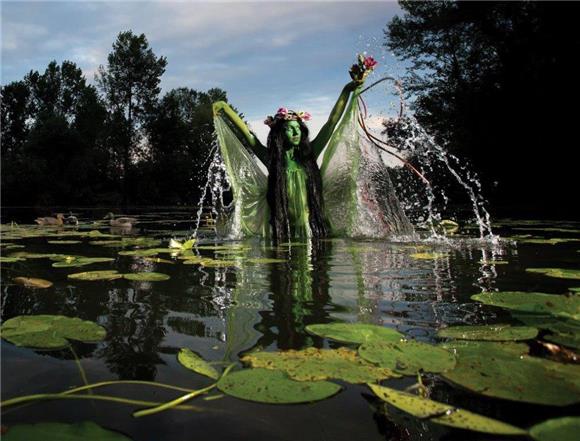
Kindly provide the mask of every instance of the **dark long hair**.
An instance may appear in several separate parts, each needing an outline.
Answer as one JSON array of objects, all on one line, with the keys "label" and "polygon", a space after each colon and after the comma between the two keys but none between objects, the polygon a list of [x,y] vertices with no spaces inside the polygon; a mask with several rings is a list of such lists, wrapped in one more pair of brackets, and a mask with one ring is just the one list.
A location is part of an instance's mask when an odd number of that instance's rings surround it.
[{"label": "dark long hair", "polygon": [[[269,152],[268,177],[268,187],[267,198],[270,209],[270,222],[272,229],[272,236],[275,242],[286,242],[291,236],[291,230],[288,207],[288,197],[286,181],[286,158],[285,151],[291,147],[285,135],[285,120],[278,118],[271,127],[267,142]],[[309,224],[313,239],[327,237],[328,229],[323,213],[322,184],[321,176],[308,138],[309,132],[307,127],[302,121],[298,121],[301,129],[301,138],[299,146],[295,149],[294,157],[304,168],[307,178],[307,190],[309,214]]]}]

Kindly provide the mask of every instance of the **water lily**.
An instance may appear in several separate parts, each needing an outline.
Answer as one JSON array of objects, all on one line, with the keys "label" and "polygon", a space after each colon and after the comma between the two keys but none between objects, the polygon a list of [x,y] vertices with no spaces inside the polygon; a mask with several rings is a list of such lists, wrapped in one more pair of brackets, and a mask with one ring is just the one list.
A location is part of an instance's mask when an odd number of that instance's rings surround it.
[{"label": "water lily", "polygon": [[297,114],[300,119],[304,121],[308,121],[311,119],[311,115],[309,112],[301,111],[297,113]]},{"label": "water lily", "polygon": [[369,56],[368,56],[363,60],[363,64],[366,69],[370,70],[374,69],[374,68],[378,63],[373,57]]}]

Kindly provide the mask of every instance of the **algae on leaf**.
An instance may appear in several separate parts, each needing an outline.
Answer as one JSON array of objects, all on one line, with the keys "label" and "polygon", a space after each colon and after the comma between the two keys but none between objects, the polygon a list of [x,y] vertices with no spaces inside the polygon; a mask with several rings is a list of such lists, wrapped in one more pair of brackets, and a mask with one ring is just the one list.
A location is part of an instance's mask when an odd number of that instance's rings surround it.
[{"label": "algae on leaf", "polygon": [[290,378],[299,381],[311,381],[331,379],[339,379],[351,383],[368,383],[390,378],[399,377],[399,375],[388,369],[375,366],[357,356],[356,352],[346,348],[332,349],[324,349],[308,348],[300,351],[293,350],[278,352],[257,352],[246,355],[241,358],[242,362],[249,363],[252,367],[281,370],[287,373]]},{"label": "algae on leaf", "polygon": [[76,318],[54,315],[33,315],[29,316],[18,316],[10,319],[3,323],[0,329],[1,337],[10,342],[18,346],[32,347],[43,349],[53,349],[65,347],[69,345],[68,340],[76,340],[86,342],[94,342],[104,339],[106,332],[104,328],[91,321],[87,321]]},{"label": "algae on leaf", "polygon": [[547,268],[527,268],[526,270],[527,272],[543,274],[550,277],[559,278],[569,279],[580,280],[580,270],[576,269]]},{"label": "algae on leaf", "polygon": [[118,271],[114,270],[105,270],[101,271],[93,271],[70,274],[67,277],[72,280],[94,281],[105,280],[113,280],[123,278],[123,274],[118,273]]},{"label": "algae on leaf", "polygon": [[149,282],[165,281],[170,279],[170,276],[165,274],[154,272],[140,272],[138,273],[133,273],[123,274],[123,278],[134,281]]},{"label": "algae on leaf", "polygon": [[403,340],[399,342],[385,342],[373,341],[363,344],[359,349],[360,356],[366,360],[405,375],[415,375],[421,370],[427,372],[431,372],[435,373],[442,372],[452,369],[455,365],[455,358],[452,353],[441,347],[414,341]]},{"label": "algae on leaf", "polygon": [[442,329],[437,332],[438,337],[466,340],[506,341],[527,340],[537,337],[538,331],[536,328],[524,326],[514,326],[503,324],[496,324],[494,325],[466,326],[454,326]]},{"label": "algae on leaf", "polygon": [[515,426],[462,409],[449,405],[418,396],[373,384],[368,385],[378,397],[395,407],[420,419],[428,420],[434,423],[479,432],[508,435],[526,435],[526,431]]},{"label": "algae on leaf", "polygon": [[228,374],[218,381],[217,386],[220,391],[236,398],[270,404],[294,404],[318,401],[334,395],[342,389],[339,385],[325,381],[295,381],[290,379],[281,371],[265,369],[245,369]]}]

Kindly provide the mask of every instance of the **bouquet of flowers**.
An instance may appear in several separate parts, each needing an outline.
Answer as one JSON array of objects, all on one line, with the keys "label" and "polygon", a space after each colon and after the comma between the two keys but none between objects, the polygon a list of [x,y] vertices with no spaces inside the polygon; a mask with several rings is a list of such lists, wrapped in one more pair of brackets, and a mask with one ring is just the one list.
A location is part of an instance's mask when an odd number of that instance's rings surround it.
[{"label": "bouquet of flowers", "polygon": [[369,74],[373,71],[375,67],[378,63],[373,57],[362,54],[358,54],[357,59],[357,64],[353,64],[350,69],[349,73],[352,79],[357,82],[363,82]]}]

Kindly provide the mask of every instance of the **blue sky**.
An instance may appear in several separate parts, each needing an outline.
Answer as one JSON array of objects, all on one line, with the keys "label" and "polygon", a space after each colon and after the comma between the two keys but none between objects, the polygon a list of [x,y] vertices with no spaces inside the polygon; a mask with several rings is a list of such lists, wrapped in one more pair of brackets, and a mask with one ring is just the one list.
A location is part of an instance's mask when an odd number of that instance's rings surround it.
[{"label": "blue sky", "polygon": [[[31,69],[43,71],[51,60],[71,60],[81,68],[91,83],[99,64],[106,64],[106,58],[119,31],[130,30],[137,34],[145,33],[155,54],[167,56],[168,66],[162,80],[162,89],[167,91],[175,87],[190,87],[200,91],[219,86],[228,92],[229,101],[242,111],[260,138],[264,139],[268,128],[262,124],[264,117],[282,106],[312,113],[311,131],[315,134],[326,118],[344,84],[349,81],[348,68],[354,62],[356,53],[366,51],[381,63],[373,78],[388,74],[399,76],[403,67],[382,47],[384,29],[388,21],[400,11],[398,3],[390,1],[361,2],[357,1],[319,2],[279,1],[272,0],[255,2],[174,1],[74,1],[2,1],[2,84],[21,79]],[[379,107],[387,107],[387,95],[383,92],[382,96],[370,97],[371,107],[380,113]]]}]

